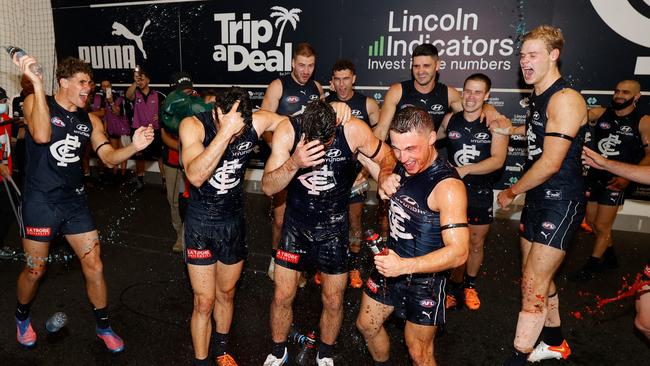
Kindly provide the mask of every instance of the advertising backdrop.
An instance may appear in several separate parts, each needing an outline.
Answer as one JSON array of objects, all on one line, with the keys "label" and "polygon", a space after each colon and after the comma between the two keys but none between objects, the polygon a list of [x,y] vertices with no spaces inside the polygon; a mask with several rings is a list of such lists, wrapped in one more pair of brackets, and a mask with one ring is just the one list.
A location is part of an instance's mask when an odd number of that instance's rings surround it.
[{"label": "advertising backdrop", "polygon": [[[650,83],[650,5],[644,0],[523,1],[501,0],[430,1],[426,2],[412,0],[392,1],[347,0],[314,2],[298,1],[250,1],[245,4],[221,1],[178,1],[136,2],[52,0],[58,57],[75,56],[90,62],[98,79],[107,77],[115,84],[131,84],[134,66],[141,65],[150,71],[153,85],[167,86],[171,74],[180,69],[191,73],[196,87],[224,87],[234,85],[245,87],[259,105],[268,82],[291,71],[291,56],[294,46],[301,42],[310,42],[318,52],[315,78],[325,86],[329,85],[331,66],[339,58],[350,58],[357,67],[357,89],[380,102],[391,83],[410,78],[410,55],[413,47],[422,42],[431,42],[439,48],[441,61],[440,80],[459,89],[469,73],[483,72],[492,78],[491,103],[516,124],[524,123],[526,99],[531,89],[522,82],[518,61],[518,54],[522,35],[539,24],[551,24],[562,29],[567,43],[561,57],[561,73],[585,98],[589,105],[609,105],[614,85],[623,78],[635,78],[648,90]],[[521,174],[526,151],[525,140],[512,138],[500,188],[514,183]],[[650,199],[650,188],[638,187],[635,197]],[[645,95],[638,106],[646,113],[650,112],[649,98]]]}]

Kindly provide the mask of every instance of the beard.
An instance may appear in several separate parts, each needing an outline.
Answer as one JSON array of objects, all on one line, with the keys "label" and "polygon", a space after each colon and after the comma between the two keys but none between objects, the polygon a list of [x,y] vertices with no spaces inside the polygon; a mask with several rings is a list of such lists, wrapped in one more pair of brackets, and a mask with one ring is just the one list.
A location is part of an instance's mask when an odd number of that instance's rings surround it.
[{"label": "beard", "polygon": [[628,107],[634,103],[634,98],[631,98],[621,103],[614,101],[616,100],[612,100],[612,108],[615,110],[620,110],[624,109]]}]

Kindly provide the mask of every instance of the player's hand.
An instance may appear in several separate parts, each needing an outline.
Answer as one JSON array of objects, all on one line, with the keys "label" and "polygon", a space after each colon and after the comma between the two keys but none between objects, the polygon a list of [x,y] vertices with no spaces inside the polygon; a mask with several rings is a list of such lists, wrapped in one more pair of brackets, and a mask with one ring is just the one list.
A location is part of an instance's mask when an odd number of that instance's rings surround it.
[{"label": "player's hand", "polygon": [[500,208],[503,210],[507,211],[508,207],[511,203],[516,197],[516,195],[512,192],[511,188],[507,188],[499,193],[497,197],[497,202]]},{"label": "player's hand", "polygon": [[380,172],[378,186],[379,184],[378,192],[381,199],[386,200],[390,199],[391,196],[395,194],[400,187],[400,182],[401,178],[399,175],[392,173],[386,176]]},{"label": "player's hand", "polygon": [[492,105],[485,103],[483,106],[482,111],[480,116],[480,120],[485,123],[488,128],[496,121],[501,118],[506,118],[500,114]]},{"label": "player's hand", "polygon": [[608,183],[607,189],[615,191],[623,191],[629,185],[630,181],[624,178],[620,177],[613,177]]},{"label": "player's hand", "polygon": [[353,184],[353,187],[360,185],[367,181],[367,179],[364,173],[364,171],[361,171],[357,176]]},{"label": "player's hand", "polygon": [[603,170],[606,169],[606,165],[608,160],[596,152],[585,146],[583,146],[582,157],[583,164],[590,166],[590,167]]},{"label": "player's hand", "polygon": [[349,121],[352,115],[351,113],[351,109],[346,103],[340,102],[332,102],[331,105],[333,108],[336,114],[336,121],[337,125],[344,124],[348,121]]},{"label": "player's hand", "polygon": [[227,138],[231,138],[241,132],[245,126],[245,124],[240,112],[237,111],[240,102],[236,101],[233,105],[228,113],[224,114],[221,108],[217,108],[217,121],[215,121],[216,126],[219,134],[223,133]]},{"label": "player's hand", "polygon": [[134,133],[132,139],[132,143],[137,151],[142,151],[153,142],[154,138],[154,130],[151,124],[146,127],[142,126],[137,129]]},{"label": "player's hand", "polygon": [[396,277],[407,273],[407,268],[405,260],[395,253],[393,250],[389,249],[388,254],[384,255],[374,255],[374,261],[375,265],[380,274],[386,277]]},{"label": "player's hand", "polygon": [[22,74],[26,75],[31,82],[35,85],[37,84],[42,85],[43,81],[43,76],[35,74],[30,69],[31,65],[37,64],[37,60],[33,57],[28,55],[24,56],[19,60],[17,55],[14,53],[13,61],[20,69]]},{"label": "player's hand", "polygon": [[9,178],[11,177],[11,173],[7,165],[5,164],[0,164],[0,175],[5,178]]},{"label": "player's hand", "polygon": [[319,140],[315,140],[305,143],[305,139],[303,134],[300,141],[297,145],[295,150],[291,158],[294,162],[299,168],[305,168],[315,166],[324,163],[324,158],[325,153],[323,144],[321,144]]}]

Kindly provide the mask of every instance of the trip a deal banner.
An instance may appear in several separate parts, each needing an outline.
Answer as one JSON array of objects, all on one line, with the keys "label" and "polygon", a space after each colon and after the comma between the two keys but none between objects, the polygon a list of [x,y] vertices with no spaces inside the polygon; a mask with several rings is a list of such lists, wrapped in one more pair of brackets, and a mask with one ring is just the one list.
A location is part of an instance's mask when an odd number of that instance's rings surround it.
[{"label": "trip a deal banner", "polygon": [[[472,73],[483,72],[492,79],[492,90],[489,102],[516,124],[524,123],[530,86],[524,84],[520,75],[518,56],[522,35],[539,24],[551,24],[562,28],[566,41],[561,57],[561,72],[570,84],[584,95],[588,105],[608,106],[615,83],[624,78],[636,78],[647,91],[650,83],[650,5],[644,0],[535,1],[511,0],[420,1],[416,0],[388,1],[250,1],[245,4],[221,1],[120,1],[52,0],[56,45],[58,57],[73,56],[82,58],[92,65],[96,79],[107,78],[119,86],[131,84],[134,66],[139,65],[149,70],[154,85],[160,88],[168,85],[170,75],[179,70],[189,71],[197,88],[219,88],[234,85],[245,87],[259,106],[266,86],[274,79],[291,71],[291,56],[298,42],[309,42],[317,51],[317,61],[314,78],[327,87],[331,76],[331,67],[338,58],[348,58],[356,64],[357,89],[381,103],[390,84],[410,78],[411,54],[414,47],[423,42],[433,43],[440,51],[439,81],[460,89],[465,78]],[[520,178],[527,153],[525,140],[513,138],[500,187],[511,185]],[[650,112],[648,97],[644,96],[638,105],[645,113]]]}]

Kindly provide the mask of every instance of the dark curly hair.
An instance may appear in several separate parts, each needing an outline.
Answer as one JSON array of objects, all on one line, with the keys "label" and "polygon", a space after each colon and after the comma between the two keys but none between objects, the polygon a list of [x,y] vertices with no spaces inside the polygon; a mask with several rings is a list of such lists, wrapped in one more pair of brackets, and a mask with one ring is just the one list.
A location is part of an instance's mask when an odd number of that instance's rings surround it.
[{"label": "dark curly hair", "polygon": [[77,58],[69,57],[58,63],[56,71],[56,80],[58,81],[63,78],[67,79],[73,76],[77,73],[84,73],[89,75],[90,79],[93,80],[93,74],[92,69],[89,64],[82,60]]},{"label": "dark curly hair", "polygon": [[252,125],[252,105],[247,91],[237,87],[232,87],[220,93],[215,104],[215,110],[220,107],[223,113],[228,113],[236,101],[240,101],[237,111],[241,113],[243,119],[246,125]]},{"label": "dark curly hair", "polygon": [[308,103],[304,112],[300,115],[292,118],[296,118],[300,123],[302,131],[305,135],[306,142],[318,140],[322,143],[326,143],[334,136],[336,127],[336,115],[334,110],[327,102],[320,100],[316,100]]}]

